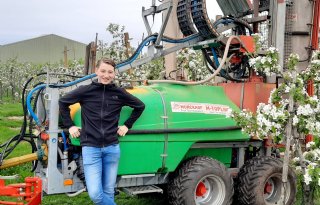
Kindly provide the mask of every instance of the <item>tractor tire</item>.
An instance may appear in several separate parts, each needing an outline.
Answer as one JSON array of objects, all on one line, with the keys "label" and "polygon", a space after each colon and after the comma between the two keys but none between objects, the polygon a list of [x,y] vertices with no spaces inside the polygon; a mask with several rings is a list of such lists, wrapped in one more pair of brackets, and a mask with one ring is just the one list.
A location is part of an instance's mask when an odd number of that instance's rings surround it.
[{"label": "tractor tire", "polygon": [[231,176],[228,172],[226,167],[220,162],[208,157],[194,157],[189,160],[182,165],[175,174],[174,178],[169,182],[168,187],[168,193],[169,203],[173,205],[229,205],[232,203],[232,199],[234,191],[233,186],[233,180]]},{"label": "tractor tire", "polygon": [[[273,205],[280,204],[282,183],[282,178],[283,162],[279,159],[272,157],[256,157],[247,161],[244,165],[240,170],[236,182],[236,192],[235,196],[237,197],[236,201],[240,203],[237,204],[254,205]],[[288,173],[288,182],[286,186],[286,195],[285,197],[286,201],[285,205],[291,205],[294,203],[296,195],[296,176],[293,170],[289,166]]]}]

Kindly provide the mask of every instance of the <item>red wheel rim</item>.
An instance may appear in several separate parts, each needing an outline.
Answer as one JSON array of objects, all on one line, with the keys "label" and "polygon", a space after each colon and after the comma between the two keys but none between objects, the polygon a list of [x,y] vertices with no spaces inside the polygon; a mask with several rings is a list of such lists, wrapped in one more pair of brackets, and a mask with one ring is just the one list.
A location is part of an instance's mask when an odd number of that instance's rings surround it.
[{"label": "red wheel rim", "polygon": [[204,196],[206,194],[207,190],[205,184],[202,182],[200,182],[197,187],[196,190],[196,196],[199,197]]}]

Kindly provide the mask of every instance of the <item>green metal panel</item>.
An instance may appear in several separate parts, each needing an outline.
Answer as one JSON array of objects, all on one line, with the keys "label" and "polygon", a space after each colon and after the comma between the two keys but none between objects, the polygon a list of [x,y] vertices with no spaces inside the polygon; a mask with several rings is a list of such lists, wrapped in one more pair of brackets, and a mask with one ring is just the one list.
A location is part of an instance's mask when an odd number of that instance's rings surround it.
[{"label": "green metal panel", "polygon": [[118,173],[118,175],[142,174],[145,173],[154,173],[158,172],[159,167],[161,167],[162,160],[161,155],[163,151],[163,142],[154,142],[147,141],[143,142],[120,142],[121,155]]},{"label": "green metal panel", "polygon": [[[132,130],[146,130],[163,129],[166,127],[164,123],[164,116],[166,111],[167,116],[168,128],[172,129],[195,128],[208,128],[234,126],[237,124],[231,119],[225,117],[225,112],[226,106],[238,111],[238,109],[227,97],[221,87],[199,85],[201,86],[187,86],[167,84],[142,86],[128,91],[139,98],[146,104],[146,108],[144,112],[134,125]],[[153,173],[161,170],[174,171],[180,162],[187,157],[202,155],[214,158],[228,165],[231,163],[231,148],[221,149],[190,150],[190,147],[197,142],[246,141],[250,138],[246,135],[242,134],[240,130],[226,130],[224,131],[196,132],[190,132],[163,134],[133,134],[120,137],[121,155],[119,170],[119,175],[134,174]],[[124,122],[130,114],[132,109],[128,107],[124,107],[121,113],[120,124]],[[78,126],[81,125],[80,110],[75,114],[75,122]],[[198,107],[202,107],[202,109],[197,110]],[[162,96],[165,102],[163,105]]]},{"label": "green metal panel", "polygon": [[[128,92],[134,95],[145,103],[145,110],[142,115],[135,123],[133,128],[131,129],[140,129],[138,130],[144,129],[148,130],[149,129],[163,129],[164,127],[164,120],[163,118],[164,114],[164,110],[163,105],[161,101],[161,97],[152,87],[146,86],[136,88],[132,89],[127,89]],[[132,109],[128,107],[124,107],[122,110],[120,117],[119,124],[123,124],[130,114],[132,110]],[[127,139],[125,140],[129,140],[131,139]]]},{"label": "green metal panel", "polygon": [[184,158],[186,154],[194,142],[188,141],[190,142],[169,142],[168,145],[167,158],[165,159],[166,161],[166,168],[168,172],[171,172],[175,170],[176,168]]},{"label": "green metal panel", "polygon": [[223,163],[228,167],[230,167],[232,155],[232,148],[206,148],[204,149],[190,149],[187,154],[186,154],[184,159],[187,159],[191,157],[198,156],[207,156],[217,160]]}]

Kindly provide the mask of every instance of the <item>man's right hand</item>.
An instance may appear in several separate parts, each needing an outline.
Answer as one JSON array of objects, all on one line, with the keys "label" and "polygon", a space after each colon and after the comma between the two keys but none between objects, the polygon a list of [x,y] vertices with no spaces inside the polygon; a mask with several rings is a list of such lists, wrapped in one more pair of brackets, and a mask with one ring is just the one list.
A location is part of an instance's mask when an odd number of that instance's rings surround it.
[{"label": "man's right hand", "polygon": [[80,136],[80,128],[76,126],[73,126],[69,128],[69,133],[72,138],[76,138]]}]

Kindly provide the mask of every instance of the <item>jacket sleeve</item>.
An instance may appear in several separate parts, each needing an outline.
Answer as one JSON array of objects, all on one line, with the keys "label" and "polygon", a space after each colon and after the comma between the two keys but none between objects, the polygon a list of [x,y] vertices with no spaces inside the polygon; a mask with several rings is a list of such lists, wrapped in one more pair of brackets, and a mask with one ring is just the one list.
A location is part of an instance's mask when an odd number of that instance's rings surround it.
[{"label": "jacket sleeve", "polygon": [[80,102],[82,90],[83,90],[82,87],[80,87],[76,89],[69,92],[59,99],[59,109],[63,124],[65,127],[69,128],[72,126],[74,126],[74,124],[71,118],[69,106],[76,103]]},{"label": "jacket sleeve", "polygon": [[134,109],[133,110],[131,114],[128,119],[124,122],[124,126],[125,125],[130,129],[136,121],[141,115],[145,108],[145,105],[141,100],[127,92],[127,91],[123,89],[124,101],[124,103],[125,105],[130,107]]}]

